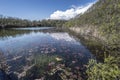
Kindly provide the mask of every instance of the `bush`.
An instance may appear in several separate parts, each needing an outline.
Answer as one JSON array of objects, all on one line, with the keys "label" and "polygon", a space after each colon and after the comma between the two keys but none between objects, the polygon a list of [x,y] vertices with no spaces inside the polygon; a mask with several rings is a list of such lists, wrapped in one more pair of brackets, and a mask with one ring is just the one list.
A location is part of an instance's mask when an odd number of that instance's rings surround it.
[{"label": "bush", "polygon": [[88,80],[119,80],[120,78],[120,69],[119,65],[120,61],[120,58],[110,57],[110,56],[107,58],[105,58],[104,63],[100,63],[100,61],[98,64],[96,60],[90,60],[88,66],[86,73],[88,74]]}]

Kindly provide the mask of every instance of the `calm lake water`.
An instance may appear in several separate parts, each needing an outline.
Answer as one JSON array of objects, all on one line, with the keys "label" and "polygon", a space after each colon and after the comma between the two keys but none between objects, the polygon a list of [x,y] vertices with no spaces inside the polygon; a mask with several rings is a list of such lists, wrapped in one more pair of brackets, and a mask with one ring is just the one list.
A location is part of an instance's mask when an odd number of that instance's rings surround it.
[{"label": "calm lake water", "polygon": [[74,55],[78,54],[80,59],[82,63],[87,63],[88,59],[89,59],[93,56],[92,55],[88,49],[83,45],[82,44],[78,39],[64,31],[58,30],[54,28],[45,27],[43,28],[16,28],[12,29],[0,30],[0,52],[3,53],[4,57],[6,58],[7,63],[10,67],[9,70],[12,71],[21,72],[23,68],[27,63],[27,61],[31,55],[44,54],[48,54],[65,55]]}]

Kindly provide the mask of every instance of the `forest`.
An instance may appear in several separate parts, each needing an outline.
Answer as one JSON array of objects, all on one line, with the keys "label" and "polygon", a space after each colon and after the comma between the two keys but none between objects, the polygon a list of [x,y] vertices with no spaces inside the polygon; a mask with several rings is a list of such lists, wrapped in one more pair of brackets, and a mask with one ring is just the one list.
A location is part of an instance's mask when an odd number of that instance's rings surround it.
[{"label": "forest", "polygon": [[49,20],[51,19],[45,20],[46,19],[42,20],[37,20],[39,21],[35,20],[31,21],[31,20],[16,18],[12,17],[8,17],[1,15],[0,16],[0,28],[14,28],[27,27],[60,27],[67,21],[65,20]]}]

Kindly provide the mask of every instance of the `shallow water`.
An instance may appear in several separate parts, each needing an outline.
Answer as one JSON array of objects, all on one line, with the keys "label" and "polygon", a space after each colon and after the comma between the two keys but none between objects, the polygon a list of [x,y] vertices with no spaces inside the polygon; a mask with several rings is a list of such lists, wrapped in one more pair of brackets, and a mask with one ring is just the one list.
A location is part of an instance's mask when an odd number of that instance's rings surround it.
[{"label": "shallow water", "polygon": [[29,60],[28,59],[28,58],[33,59],[29,57],[36,55],[37,54],[49,54],[66,55],[77,54],[81,55],[78,57],[83,57],[85,58],[81,58],[81,61],[86,63],[92,56],[92,55],[88,49],[83,45],[82,44],[82,43],[77,40],[76,39],[75,37],[64,31],[59,30],[52,28],[47,27],[45,28],[22,28],[14,29],[0,30],[0,52],[3,53],[3,54],[6,59],[7,63],[10,67],[9,70],[14,72],[22,72],[23,68],[23,67],[27,65]]}]

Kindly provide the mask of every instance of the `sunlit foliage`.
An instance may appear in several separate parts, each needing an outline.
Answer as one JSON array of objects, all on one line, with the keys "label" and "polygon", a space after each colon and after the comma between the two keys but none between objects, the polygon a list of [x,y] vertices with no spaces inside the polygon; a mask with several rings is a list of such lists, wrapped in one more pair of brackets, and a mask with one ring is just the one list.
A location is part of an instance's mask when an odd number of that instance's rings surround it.
[{"label": "sunlit foliage", "polygon": [[88,76],[88,80],[119,80],[120,78],[120,64],[119,66],[120,62],[120,58],[116,58],[108,56],[110,57],[106,58],[105,59],[104,63],[97,62],[96,60],[90,60],[88,65],[87,72]]}]

